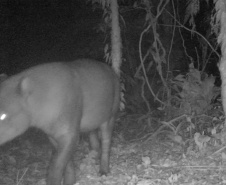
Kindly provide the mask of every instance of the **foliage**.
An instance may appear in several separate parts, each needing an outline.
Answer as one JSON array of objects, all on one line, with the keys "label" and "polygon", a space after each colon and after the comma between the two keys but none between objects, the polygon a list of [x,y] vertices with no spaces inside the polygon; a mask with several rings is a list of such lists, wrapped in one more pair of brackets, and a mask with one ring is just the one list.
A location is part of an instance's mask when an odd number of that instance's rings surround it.
[{"label": "foliage", "polygon": [[199,12],[200,8],[200,0],[188,0],[187,2],[187,6],[185,14],[184,22],[185,24],[188,20],[189,22],[189,24],[192,25],[193,29],[192,30],[196,29],[195,28],[195,18],[194,18],[197,13]]},{"label": "foliage", "polygon": [[[152,112],[152,108],[158,104],[161,110],[165,111],[169,119],[182,114],[200,114],[204,113],[212,108],[212,100],[219,94],[219,90],[214,85],[215,77],[209,76],[205,73],[206,67],[214,53],[216,61],[220,55],[216,51],[216,40],[211,31],[210,20],[210,16],[206,18],[209,23],[208,27],[204,35],[195,30],[198,26],[195,17],[200,11],[202,4],[209,6],[209,1],[191,0],[186,1],[186,7],[183,15],[178,13],[180,8],[180,1],[172,1],[158,0],[151,1],[143,0],[134,2],[133,8],[139,10],[145,11],[144,22],[140,35],[139,42],[139,63],[133,64],[135,69],[132,75],[128,77],[123,75],[125,83],[129,83],[133,90],[124,87],[128,94],[133,91],[137,91],[134,96],[130,96],[127,100],[127,109],[128,108],[137,112]],[[184,30],[189,31],[192,36],[195,35],[199,45],[195,55],[190,56],[186,48],[184,36],[182,32]],[[110,39],[109,28],[109,18],[106,7],[104,10],[103,19],[105,27],[102,31],[105,32],[107,43],[105,46],[105,57],[107,60],[111,57],[109,52],[111,48],[108,43]],[[189,66],[189,71],[185,76],[185,71],[178,71],[177,76],[173,74],[173,66],[178,56],[182,59],[181,64],[187,56],[187,61],[193,64]],[[179,45],[179,49],[175,50],[175,46]],[[180,39],[180,45],[175,41]],[[128,101],[130,101],[130,108],[128,105]],[[155,82],[151,83],[154,78]],[[96,3],[100,1],[92,1]],[[106,4],[102,4],[105,8]],[[189,24],[189,27],[184,26]],[[132,62],[125,60],[125,62]]]},{"label": "foliage", "polygon": [[200,114],[207,113],[205,112],[212,109],[212,101],[216,99],[216,97],[220,95],[220,89],[216,87],[215,87],[214,83],[215,81],[215,77],[211,76],[209,76],[205,73],[202,74],[200,71],[194,68],[193,64],[190,64],[190,69],[187,75],[181,75],[181,74],[175,77],[172,81],[172,87],[176,92],[177,93],[173,96],[174,104],[178,107],[181,114]]},{"label": "foliage", "polygon": [[[203,35],[196,30],[197,23],[195,17],[199,12],[201,8],[201,4],[200,0],[191,0],[187,1],[185,13],[184,17],[178,13],[180,6],[173,1],[147,1],[143,0],[140,4],[136,3],[135,8],[141,8],[146,11],[145,22],[144,27],[140,34],[139,43],[139,57],[140,65],[138,66],[134,76],[140,86],[140,95],[142,99],[142,103],[146,105],[146,109],[148,113],[152,112],[151,106],[150,95],[160,105],[158,110],[165,111],[166,119],[171,119],[182,114],[201,114],[205,113],[213,107],[212,102],[220,93],[219,88],[214,87],[215,77],[207,75],[206,70],[208,64],[219,59],[220,56],[216,50],[217,46],[216,39],[211,32],[210,19],[207,19],[208,25]],[[188,67],[189,71],[185,76],[185,71],[179,71],[175,76],[172,65],[175,61],[170,60],[176,58],[174,52],[183,58],[181,62],[184,62],[185,58],[189,59],[190,65]],[[185,40],[182,30],[189,31],[192,36],[196,36],[195,38],[199,46],[194,49],[195,55],[190,56],[185,45]],[[180,40],[180,48],[175,51],[174,48],[176,44],[176,38]],[[153,87],[152,78],[160,82],[156,89],[156,82]],[[149,46],[144,47],[147,41],[149,38]],[[209,1],[205,0],[206,6],[209,6]],[[163,27],[164,23],[171,26],[169,27]],[[155,72],[157,78],[153,78]],[[186,28],[185,24],[191,26]],[[168,40],[163,36],[167,35],[167,39]],[[163,22],[163,25],[158,24]],[[183,24],[179,21],[182,20]]]}]

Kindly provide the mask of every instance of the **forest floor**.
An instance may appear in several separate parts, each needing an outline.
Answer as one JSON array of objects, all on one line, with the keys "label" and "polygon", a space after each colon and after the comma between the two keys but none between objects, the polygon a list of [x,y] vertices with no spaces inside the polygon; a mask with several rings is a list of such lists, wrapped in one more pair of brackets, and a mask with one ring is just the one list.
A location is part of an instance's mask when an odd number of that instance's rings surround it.
[{"label": "forest floor", "polygon": [[[204,142],[201,148],[193,137],[186,140],[189,142],[179,142],[171,137],[166,131],[156,135],[150,128],[150,125],[143,123],[143,125],[134,120],[129,123],[129,119],[122,116],[118,122],[114,131],[113,142],[111,150],[111,158],[110,165],[111,173],[107,176],[100,177],[98,174],[99,167],[93,158],[93,152],[90,152],[88,143],[86,137],[82,138],[79,146],[76,150],[74,157],[76,166],[76,175],[77,181],[76,185],[217,185],[226,184],[226,147],[215,138],[211,136],[205,144]],[[49,143],[46,135],[36,130],[30,130],[20,137],[0,147],[0,185],[45,185],[46,173],[48,166],[52,147]],[[127,120],[127,124],[121,124]]]}]

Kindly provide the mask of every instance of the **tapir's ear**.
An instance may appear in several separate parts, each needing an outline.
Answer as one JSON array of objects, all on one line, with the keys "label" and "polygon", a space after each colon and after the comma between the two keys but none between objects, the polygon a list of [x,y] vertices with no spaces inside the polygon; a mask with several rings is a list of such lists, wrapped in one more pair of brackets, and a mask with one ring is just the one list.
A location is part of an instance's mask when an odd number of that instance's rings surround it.
[{"label": "tapir's ear", "polygon": [[26,97],[30,95],[32,93],[33,89],[33,82],[30,78],[26,77],[27,78],[23,78],[20,83],[19,86],[19,90],[20,94]]}]

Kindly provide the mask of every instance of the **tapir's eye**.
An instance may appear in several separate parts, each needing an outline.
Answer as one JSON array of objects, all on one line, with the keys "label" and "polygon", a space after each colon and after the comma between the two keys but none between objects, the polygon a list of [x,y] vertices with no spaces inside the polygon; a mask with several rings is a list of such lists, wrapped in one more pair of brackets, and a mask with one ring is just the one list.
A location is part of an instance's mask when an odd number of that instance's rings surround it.
[{"label": "tapir's eye", "polygon": [[0,115],[0,121],[2,121],[6,119],[7,118],[7,114],[3,113],[1,114]]}]

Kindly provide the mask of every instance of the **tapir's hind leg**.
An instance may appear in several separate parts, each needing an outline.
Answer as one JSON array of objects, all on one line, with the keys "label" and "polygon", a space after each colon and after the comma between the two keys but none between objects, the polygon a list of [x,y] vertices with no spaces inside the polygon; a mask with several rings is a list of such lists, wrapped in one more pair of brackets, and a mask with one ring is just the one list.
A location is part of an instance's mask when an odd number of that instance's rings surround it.
[{"label": "tapir's hind leg", "polygon": [[101,151],[100,168],[100,174],[103,175],[107,175],[108,172],[109,174],[109,159],[111,143],[112,133],[115,120],[113,116],[109,121],[102,124],[100,128],[101,134]]}]

